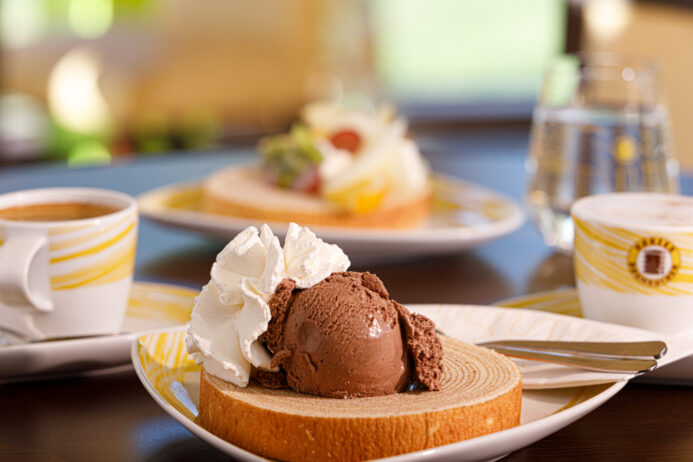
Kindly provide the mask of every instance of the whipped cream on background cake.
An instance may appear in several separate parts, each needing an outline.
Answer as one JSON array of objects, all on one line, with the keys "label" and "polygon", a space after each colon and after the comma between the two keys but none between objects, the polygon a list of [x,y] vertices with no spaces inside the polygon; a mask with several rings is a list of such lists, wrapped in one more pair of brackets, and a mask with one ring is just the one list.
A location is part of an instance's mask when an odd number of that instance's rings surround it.
[{"label": "whipped cream on background cake", "polygon": [[358,110],[327,102],[316,102],[307,105],[302,112],[302,120],[293,126],[289,133],[267,137],[260,142],[259,150],[264,159],[265,177],[272,183],[284,188],[319,196],[335,207],[350,213],[365,213],[377,209],[387,197],[401,199],[415,198],[429,193],[430,187],[428,181],[429,169],[416,144],[408,135],[406,121],[387,108],[376,111]]}]

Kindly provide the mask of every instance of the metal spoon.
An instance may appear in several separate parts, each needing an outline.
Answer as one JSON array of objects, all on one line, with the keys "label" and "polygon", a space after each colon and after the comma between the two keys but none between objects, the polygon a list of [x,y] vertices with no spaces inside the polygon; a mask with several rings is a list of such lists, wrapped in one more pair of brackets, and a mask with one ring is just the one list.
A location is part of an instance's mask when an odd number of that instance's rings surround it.
[{"label": "metal spoon", "polygon": [[600,372],[629,373],[639,374],[654,370],[657,366],[657,359],[664,355],[667,350],[666,344],[661,341],[631,342],[575,342],[553,341],[509,340],[503,340],[478,343],[477,345],[491,348],[500,353],[514,357],[548,362]]}]

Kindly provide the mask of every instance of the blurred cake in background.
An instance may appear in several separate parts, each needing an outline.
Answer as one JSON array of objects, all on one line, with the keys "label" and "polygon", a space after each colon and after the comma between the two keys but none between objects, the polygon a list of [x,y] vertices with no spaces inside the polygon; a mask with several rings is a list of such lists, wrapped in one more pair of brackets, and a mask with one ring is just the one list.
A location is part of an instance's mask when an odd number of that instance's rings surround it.
[{"label": "blurred cake in background", "polygon": [[407,228],[421,225],[429,217],[432,196],[428,168],[415,142],[407,136],[407,123],[387,108],[372,112],[348,109],[331,103],[312,103],[304,108],[300,122],[293,125],[289,133],[263,138],[258,146],[262,161],[256,165],[230,167],[215,173],[205,181],[203,209],[207,212],[268,221],[295,221],[305,225],[317,225],[380,228]]}]

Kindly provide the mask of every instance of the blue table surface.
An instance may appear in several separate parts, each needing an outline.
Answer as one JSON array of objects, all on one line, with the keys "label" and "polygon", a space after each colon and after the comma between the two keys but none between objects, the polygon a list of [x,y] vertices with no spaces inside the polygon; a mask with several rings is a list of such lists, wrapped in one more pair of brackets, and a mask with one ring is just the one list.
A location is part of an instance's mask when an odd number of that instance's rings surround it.
[{"label": "blue table surface", "polygon": [[[224,151],[187,153],[139,157],[104,167],[70,168],[56,164],[41,164],[0,169],[0,193],[29,188],[64,186],[98,187],[119,190],[136,196],[154,188],[177,182],[199,179],[224,166],[236,163],[251,162],[257,158],[252,148],[239,148]],[[527,152],[527,137],[524,131],[464,135],[426,136],[419,140],[423,151],[434,170],[472,181],[506,194],[522,205],[525,184],[524,163]],[[544,288],[535,284],[544,263],[552,260],[552,250],[543,244],[536,229],[529,219],[519,230],[494,242],[458,256],[463,259],[478,259],[481,264],[489,266],[497,279],[502,282],[502,290],[479,299],[468,300],[464,298],[434,301],[456,303],[486,303]],[[139,233],[135,279],[173,283],[199,288],[204,282],[198,271],[193,277],[172,276],[161,268],[197,253],[207,257],[199,266],[212,259],[224,244],[191,232],[167,228],[142,220]],[[693,177],[685,175],[682,179],[682,193],[693,194]],[[402,302],[426,302],[414,296]]]}]

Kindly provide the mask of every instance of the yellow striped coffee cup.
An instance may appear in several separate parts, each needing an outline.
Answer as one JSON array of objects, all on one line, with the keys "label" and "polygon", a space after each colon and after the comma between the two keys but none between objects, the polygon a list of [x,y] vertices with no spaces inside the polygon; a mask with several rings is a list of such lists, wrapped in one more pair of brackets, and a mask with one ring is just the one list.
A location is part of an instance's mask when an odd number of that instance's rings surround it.
[{"label": "yellow striped coffee cup", "polygon": [[612,193],[586,197],[575,202],[571,210],[574,227],[574,259],[577,287],[583,314],[588,318],[669,333],[683,332],[693,328],[693,197],[650,193]]},{"label": "yellow striped coffee cup", "polygon": [[[119,192],[92,188],[48,188],[14,192],[0,195],[0,327],[34,340],[50,338],[115,333],[120,330],[127,304],[134,268],[138,218],[136,200],[130,196]],[[105,214],[71,220],[69,215],[56,219],[53,213],[45,212],[48,222],[39,216],[21,216],[22,210],[40,210],[44,205],[53,209],[68,208],[81,204],[92,204],[96,210],[103,210]],[[20,210],[18,217],[5,212]]]}]

